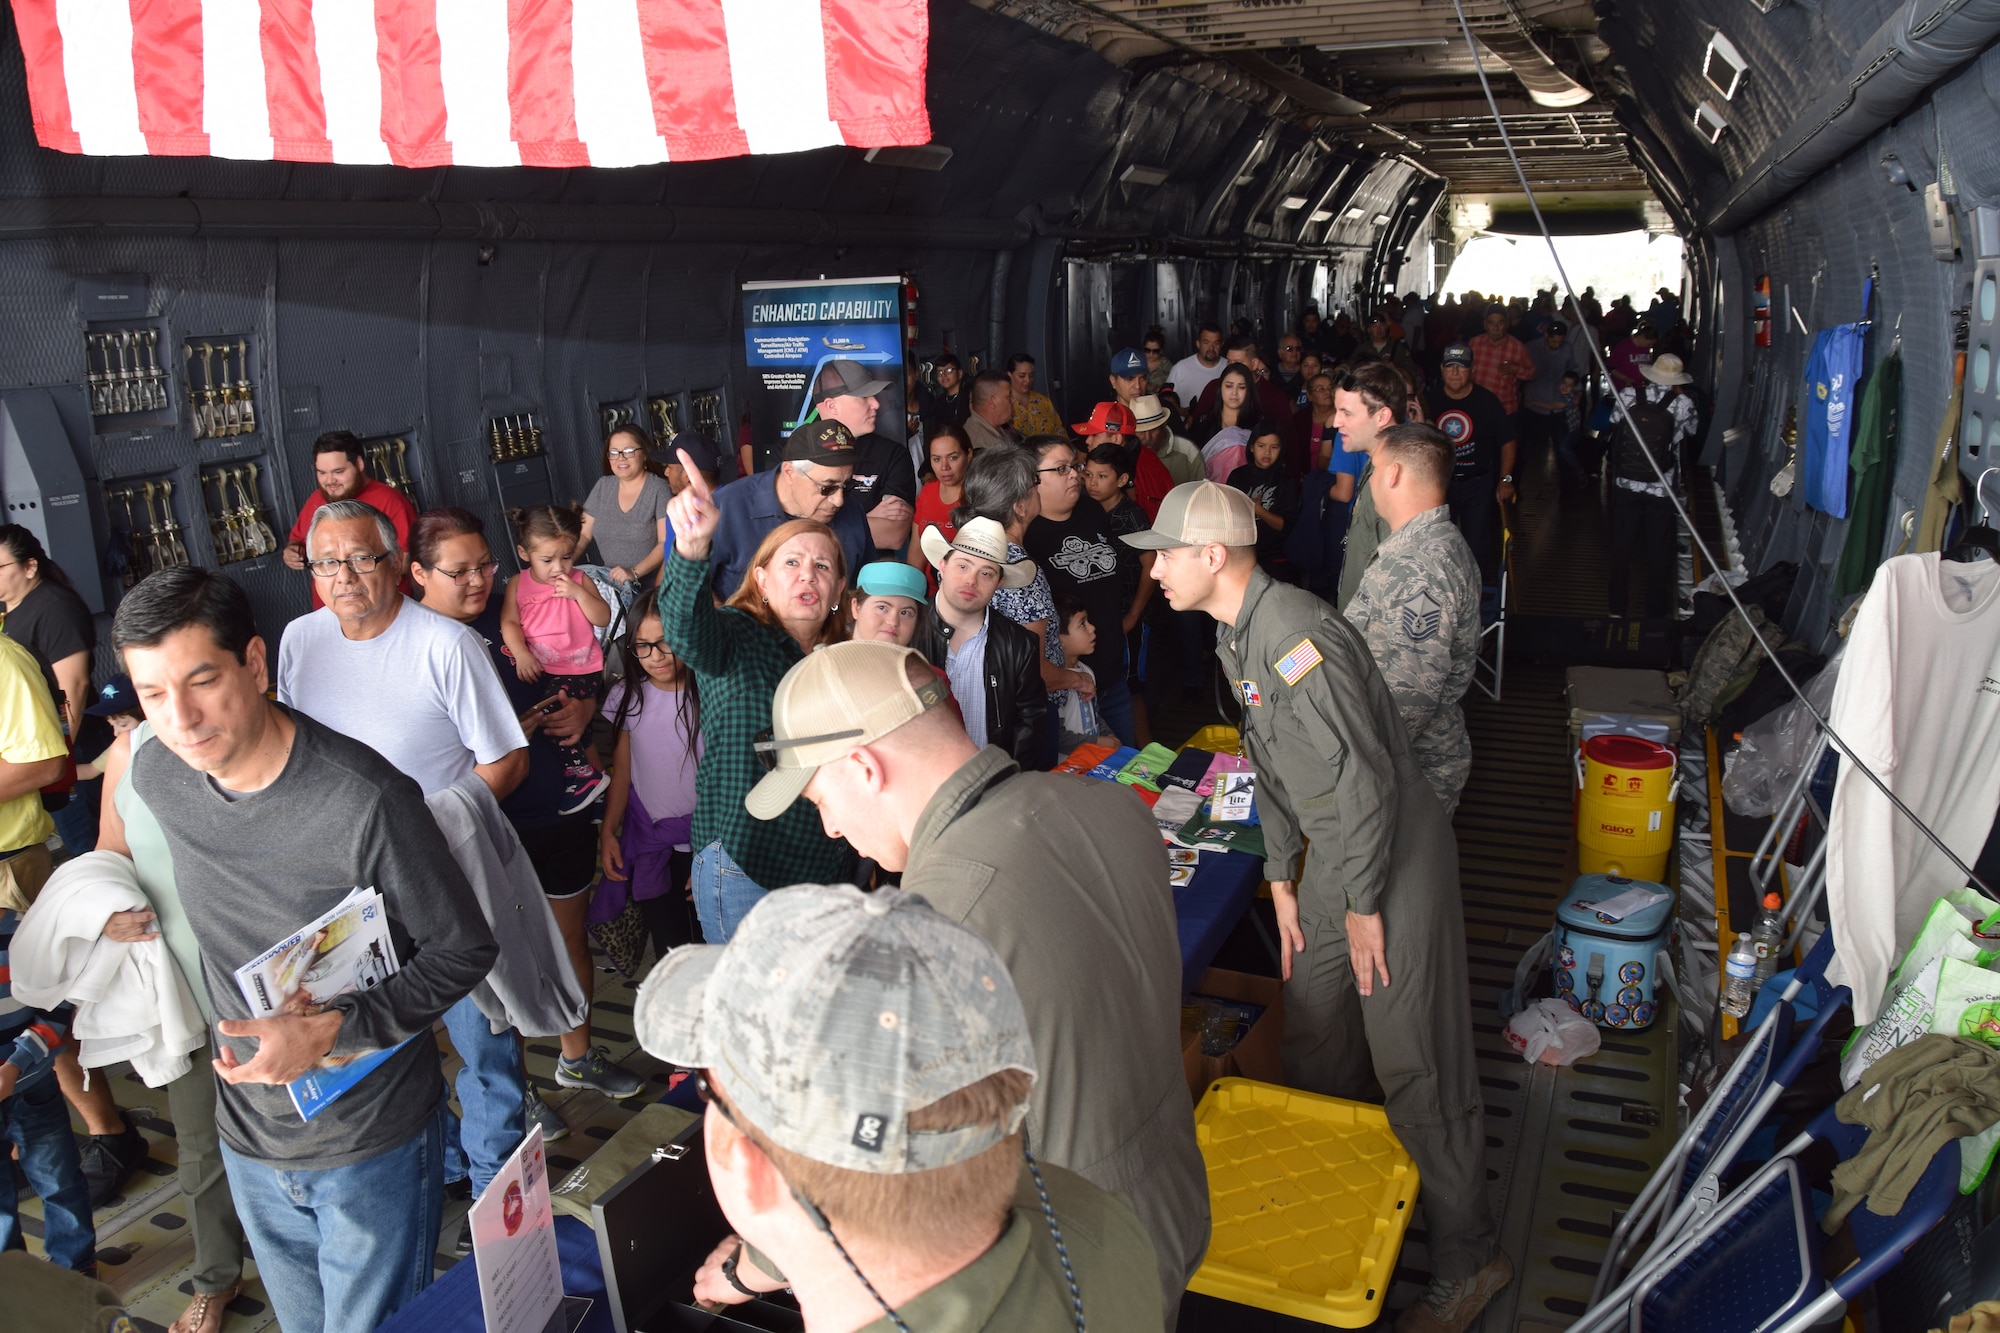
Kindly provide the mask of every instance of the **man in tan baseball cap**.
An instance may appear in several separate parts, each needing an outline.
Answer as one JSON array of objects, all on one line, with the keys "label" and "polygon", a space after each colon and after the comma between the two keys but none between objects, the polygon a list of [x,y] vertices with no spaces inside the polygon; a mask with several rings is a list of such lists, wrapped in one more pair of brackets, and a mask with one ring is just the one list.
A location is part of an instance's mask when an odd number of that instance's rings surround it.
[{"label": "man in tan baseball cap", "polygon": [[902,887],[988,941],[1016,981],[1040,1071],[1031,1102],[1037,1154],[1130,1201],[1157,1252],[1167,1328],[1210,1240],[1207,1181],[1188,1108],[1179,1032],[1181,956],[1163,846],[1150,813],[1125,787],[1080,778],[1025,772],[997,745],[975,746],[940,690],[934,669],[912,650],[879,640],[851,642],[816,651],[790,669],[773,698],[773,736],[757,745],[775,766],[745,801],[759,818],[780,813],[801,793],[818,808],[825,830],[902,878]]},{"label": "man in tan baseball cap", "polygon": [[1224,626],[1215,650],[1243,707],[1242,741],[1257,774],[1256,795],[1281,943],[1285,1004],[1283,1056],[1288,1086],[1368,1102],[1379,1083],[1390,1123],[1422,1174],[1434,1279],[1424,1297],[1400,1316],[1397,1333],[1463,1333],[1513,1273],[1495,1242],[1485,1180],[1483,1107],[1472,1041],[1455,839],[1449,819],[1415,759],[1399,710],[1365,642],[1339,613],[1309,591],[1274,581],[1255,564],[1255,515],[1248,495],[1206,480],[1176,486],[1165,499],[1152,530],[1122,536],[1131,546],[1158,551],[1152,574],[1175,611],[1205,611]]}]

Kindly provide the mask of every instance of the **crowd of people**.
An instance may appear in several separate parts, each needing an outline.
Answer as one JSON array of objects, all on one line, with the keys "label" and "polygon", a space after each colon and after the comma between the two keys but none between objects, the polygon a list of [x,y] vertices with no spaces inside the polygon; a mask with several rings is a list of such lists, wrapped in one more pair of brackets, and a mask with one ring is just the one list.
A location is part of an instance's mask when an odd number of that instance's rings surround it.
[{"label": "crowd of people", "polygon": [[[169,1097],[197,1262],[191,1301],[173,1333],[215,1333],[249,1246],[285,1329],[371,1329],[429,1282],[446,1191],[481,1192],[534,1124],[552,1141],[570,1127],[526,1079],[523,1039],[558,1040],[557,1084],[626,1100],[645,1085],[592,1038],[593,949],[644,984],[637,1028],[647,1050],[701,1074],[717,1193],[737,1231],[702,1271],[696,1294],[728,1303],[785,1284],[810,1312],[918,1320],[969,1284],[992,1297],[984,1327],[1169,1327],[1208,1240],[1207,1190],[1181,1075],[1179,950],[1159,830],[1127,789],[1048,772],[1079,747],[1148,744],[1152,710],[1227,682],[1258,789],[1286,985],[1286,1078],[1298,1087],[1381,1102],[1422,1173],[1435,1281],[1398,1328],[1463,1330],[1511,1276],[1489,1215],[1450,817],[1472,762],[1462,715],[1523,447],[1553,452],[1566,483],[1588,478],[1592,366],[1545,295],[1522,307],[1401,302],[1281,333],[1268,363],[1255,333],[1203,325],[1178,361],[1158,328],[1108,360],[1105,395],[1066,427],[1024,355],[971,375],[947,352],[916,383],[907,443],[875,430],[887,382],[856,362],[829,361],[773,468],[723,484],[716,442],[685,432],[664,451],[636,424],[613,431],[587,499],[508,515],[516,575],[502,581],[495,534],[463,508],[423,511],[367,473],[354,435],[323,434],[284,560],[310,577],[314,609],[267,639],[234,581],[200,567],[158,571],[124,595],[110,637],[122,673],[91,689],[92,616],[30,531],[0,526],[0,1118],[44,1209],[43,1248],[57,1267],[94,1272],[92,1213],[144,1159],[140,1132],[82,1067],[153,1051],[140,1071]],[[1610,394],[1670,446],[1653,473],[1610,451],[1614,530],[1659,557],[1658,511],[1700,419],[1654,306],[1609,348]],[[236,970],[359,888],[380,894],[396,965],[369,988],[254,1012]],[[78,975],[99,939],[160,998],[148,1022],[104,1001]],[[387,1058],[307,1119],[284,1085],[366,1052]],[[929,1060],[882,1034],[922,1011],[974,1026]],[[430,1030],[441,1023],[462,1063],[451,1110]],[[1588,303],[1584,337],[1608,339],[1624,306]],[[10,1197],[0,1201],[0,1249],[22,1244]],[[96,1048],[73,1035],[78,1004],[95,1005]]]}]

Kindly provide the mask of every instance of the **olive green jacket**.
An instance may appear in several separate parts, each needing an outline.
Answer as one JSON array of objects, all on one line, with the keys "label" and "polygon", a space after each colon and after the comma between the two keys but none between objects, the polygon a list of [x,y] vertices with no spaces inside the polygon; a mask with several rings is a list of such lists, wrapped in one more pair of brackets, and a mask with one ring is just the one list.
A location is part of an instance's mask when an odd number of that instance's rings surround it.
[{"label": "olive green jacket", "polygon": [[947,780],[927,804],[914,829],[901,885],[989,941],[1007,964],[1023,1003],[1039,1067],[1028,1125],[1036,1156],[1067,1168],[1130,1202],[1157,1249],[1163,1288],[1180,1293],[1208,1247],[1210,1220],[1206,1173],[1197,1145],[1181,1054],[1182,961],[1163,842],[1147,807],[1125,786],[1077,777],[1021,772],[1004,751],[988,745]]},{"label": "olive green jacket", "polygon": [[[1326,912],[1378,913],[1387,891],[1456,900],[1456,848],[1449,820],[1413,755],[1397,706],[1361,635],[1337,612],[1308,591],[1275,581],[1254,569],[1235,623],[1220,634],[1217,652],[1243,706],[1246,755],[1257,771],[1258,812],[1264,831],[1267,879],[1296,881],[1302,905]],[[1312,852],[1300,866],[1307,838]]]},{"label": "olive green jacket", "polygon": [[1357,494],[1344,541],[1344,555],[1337,595],[1337,606],[1344,611],[1352,602],[1363,576],[1374,561],[1378,547],[1388,535],[1388,527],[1378,514],[1368,481],[1372,471],[1372,457],[1357,478]]}]

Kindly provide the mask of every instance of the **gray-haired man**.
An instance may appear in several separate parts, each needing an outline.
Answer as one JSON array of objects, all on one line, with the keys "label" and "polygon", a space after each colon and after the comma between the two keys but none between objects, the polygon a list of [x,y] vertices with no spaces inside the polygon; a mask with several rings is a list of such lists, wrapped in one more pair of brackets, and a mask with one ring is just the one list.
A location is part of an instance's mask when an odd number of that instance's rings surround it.
[{"label": "gray-haired man", "polygon": [[[481,638],[470,629],[403,596],[396,587],[407,565],[387,517],[357,500],[327,502],[314,515],[306,538],[307,563],[324,606],[286,626],[276,674],[278,701],[369,747],[417,783],[428,800],[475,776],[499,799],[513,790],[527,770],[526,738]],[[464,1122],[450,1126],[462,1143],[473,1190],[482,1191],[526,1132],[526,1113],[544,1105],[529,1095],[514,1032],[495,1032],[470,995],[445,1013],[446,1026],[465,1064],[457,1081]],[[512,913],[501,925],[517,929]],[[455,1157],[448,1174],[460,1172]]]},{"label": "gray-haired man", "polygon": [[704,1125],[707,1164],[720,1207],[739,1235],[726,1238],[696,1277],[695,1296],[732,1305],[789,1284],[811,1328],[874,1328],[884,1316],[898,1328],[980,1330],[1083,1329],[1153,1333],[1162,1326],[1151,1245],[1128,1206],[1065,1169],[1036,1161],[1021,1134],[1037,1064],[1022,1003],[993,948],[905,891],[802,886],[768,893],[725,946],[690,946],[668,954],[641,989],[635,1017],[641,1043],[660,1058],[695,1069],[712,1113]]}]

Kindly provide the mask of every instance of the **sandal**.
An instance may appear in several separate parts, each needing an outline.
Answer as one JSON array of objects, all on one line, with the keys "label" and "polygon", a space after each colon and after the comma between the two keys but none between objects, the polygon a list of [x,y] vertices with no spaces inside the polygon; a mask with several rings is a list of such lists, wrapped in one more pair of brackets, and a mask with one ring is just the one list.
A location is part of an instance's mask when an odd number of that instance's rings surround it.
[{"label": "sandal", "polygon": [[195,1293],[186,1311],[170,1327],[167,1333],[220,1333],[227,1316],[227,1306],[241,1293],[242,1287],[240,1282],[226,1291],[215,1293]]}]

